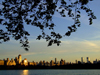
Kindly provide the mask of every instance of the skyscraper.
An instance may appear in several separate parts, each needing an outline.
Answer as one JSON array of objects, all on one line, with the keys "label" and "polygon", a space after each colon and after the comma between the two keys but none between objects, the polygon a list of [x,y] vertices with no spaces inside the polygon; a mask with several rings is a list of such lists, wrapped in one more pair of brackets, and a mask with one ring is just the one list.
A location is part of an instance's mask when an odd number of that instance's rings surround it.
[{"label": "skyscraper", "polygon": [[57,58],[55,58],[55,64],[57,64]]},{"label": "skyscraper", "polygon": [[88,56],[87,59],[87,63],[90,62],[90,58]]},{"label": "skyscraper", "polygon": [[76,65],[78,62],[76,59],[75,61]]},{"label": "skyscraper", "polygon": [[81,57],[81,63],[83,63],[84,59],[85,58]]},{"label": "skyscraper", "polygon": [[21,55],[18,56],[19,64],[20,64],[22,60],[22,59]]}]

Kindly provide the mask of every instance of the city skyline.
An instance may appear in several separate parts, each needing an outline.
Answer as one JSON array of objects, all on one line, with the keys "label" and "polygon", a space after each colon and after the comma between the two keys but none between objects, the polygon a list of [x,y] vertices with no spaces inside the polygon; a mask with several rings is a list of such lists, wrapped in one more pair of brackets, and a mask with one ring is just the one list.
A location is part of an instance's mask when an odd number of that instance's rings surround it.
[{"label": "city skyline", "polygon": [[100,63],[100,60],[98,60],[96,59],[95,61],[91,62],[89,57],[86,57],[87,61],[88,62],[84,62],[84,58],[82,57],[81,56],[81,61],[75,60],[75,63],[70,62],[66,62],[68,61],[62,59],[59,61],[58,62],[56,57],[55,60],[48,61],[44,60],[42,62],[42,60],[39,62],[33,62],[35,61],[29,62],[27,59],[27,58],[22,59],[22,56],[19,54],[17,58],[16,56],[14,60],[12,57],[11,61],[9,58],[1,60],[0,61],[0,70],[7,70],[5,69],[9,70],[14,69],[12,70],[17,69],[17,70],[20,69],[100,69],[99,67]]},{"label": "city skyline", "polygon": [[[100,59],[100,13],[99,15],[100,10],[96,8],[100,7],[100,0],[93,0],[95,1],[91,1],[88,5],[93,11],[97,18],[96,20],[93,20],[93,25],[89,26],[89,24],[87,14],[86,15],[83,11],[81,14],[82,19],[81,17],[80,19],[81,23],[81,27],[78,28],[76,32],[71,34],[71,36],[62,38],[61,41],[62,42],[60,46],[56,46],[56,44],[51,45],[53,46],[47,47],[48,44],[49,43],[44,40],[36,40],[36,37],[41,33],[40,29],[39,29],[35,27],[32,28],[31,26],[25,26],[25,29],[29,31],[31,35],[32,36],[28,36],[30,44],[29,42],[30,47],[29,51],[25,51],[21,46],[21,44],[19,44],[19,41],[15,41],[12,37],[10,41],[0,44],[0,59],[5,59],[7,57],[11,59],[12,57],[16,57],[19,53],[20,54],[24,57],[22,59],[26,57],[28,61],[32,61],[33,60],[39,62],[41,60],[46,60],[48,61],[55,58],[56,56],[57,60],[64,59],[70,62],[75,62],[75,60],[81,60],[80,57],[88,57],[92,58],[90,60],[92,61],[96,59]],[[53,20],[57,26],[55,27],[55,31],[59,33],[64,34],[65,31],[67,31],[67,26],[71,25],[73,24],[73,20],[70,19],[72,18],[66,17],[67,18],[63,18],[57,13],[55,13],[54,17],[53,15]],[[47,33],[49,33],[48,29],[47,31],[46,29]],[[0,28],[4,28],[5,27],[1,27],[0,25]],[[0,0],[0,4],[1,2],[3,0]],[[0,8],[2,7],[1,5]]]},{"label": "city skyline", "polygon": [[71,62],[66,60],[67,59],[62,59],[62,58],[59,60],[57,60],[57,58],[49,60],[50,61],[40,59],[42,60],[39,61],[33,61],[35,60],[31,61],[28,61],[27,58],[23,58],[22,60],[22,55],[19,54],[18,57],[13,58],[9,59],[8,57],[5,59],[0,59],[1,60],[5,61],[12,60],[10,61],[14,60],[18,62],[19,63],[24,62],[22,61],[27,60],[27,62],[38,62],[36,63],[45,62],[49,62],[53,61],[55,63],[59,63],[57,62],[64,61],[66,63],[71,63],[72,64],[76,63],[81,62],[82,64],[90,62],[91,63],[95,62],[93,61],[100,62],[100,60],[98,59],[94,59],[96,60],[91,61],[89,57],[86,57],[86,61],[85,62],[84,57],[81,57],[80,60],[75,59],[75,62]]}]

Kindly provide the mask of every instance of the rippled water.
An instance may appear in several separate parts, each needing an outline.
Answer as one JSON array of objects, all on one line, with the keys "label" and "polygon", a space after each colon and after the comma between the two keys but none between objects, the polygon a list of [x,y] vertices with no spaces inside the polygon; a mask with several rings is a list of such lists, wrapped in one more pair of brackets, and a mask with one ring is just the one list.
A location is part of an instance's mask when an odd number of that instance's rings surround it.
[{"label": "rippled water", "polygon": [[100,70],[0,70],[0,75],[100,75]]}]

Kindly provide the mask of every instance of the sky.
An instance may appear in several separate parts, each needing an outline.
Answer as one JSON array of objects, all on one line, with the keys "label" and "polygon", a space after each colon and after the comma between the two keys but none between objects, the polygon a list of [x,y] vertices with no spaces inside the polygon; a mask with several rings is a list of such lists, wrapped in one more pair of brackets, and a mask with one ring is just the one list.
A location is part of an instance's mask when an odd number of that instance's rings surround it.
[{"label": "sky", "polygon": [[[61,42],[62,42],[60,46],[58,46],[55,44],[51,45],[53,46],[48,47],[48,41],[47,43],[44,39],[38,40],[36,40],[36,37],[41,33],[40,29],[35,27],[29,26],[26,25],[25,29],[29,31],[31,35],[29,37],[29,42],[30,47],[29,51],[25,51],[21,46],[21,44],[19,44],[19,41],[17,41],[12,38],[11,37],[10,41],[0,44],[0,59],[5,59],[9,58],[9,59],[13,58],[13,59],[19,55],[20,54],[22,55],[22,59],[27,58],[28,61],[33,62],[31,61],[40,62],[38,61],[43,60],[48,61],[55,60],[56,57],[58,62],[59,61],[62,59],[66,60],[66,62],[75,62],[75,60],[81,61],[81,57],[83,57],[85,62],[86,62],[86,57],[89,57],[91,62],[95,60],[96,59],[100,60],[100,13],[100,9],[98,9],[100,6],[100,0],[94,0],[88,4],[89,8],[91,8],[96,16],[98,18],[95,20],[93,20],[93,24],[91,25],[89,25],[89,22],[87,14],[83,12],[81,14],[81,20],[80,18],[81,23],[81,27],[78,28],[76,32],[72,33],[71,36],[67,37],[63,37],[61,40]],[[55,15],[53,17],[53,22],[56,24],[55,31],[64,35],[64,34],[68,29],[67,27],[73,24],[73,20],[71,18],[67,17],[63,18],[57,13],[55,13]],[[51,31],[45,30],[48,33]]]}]

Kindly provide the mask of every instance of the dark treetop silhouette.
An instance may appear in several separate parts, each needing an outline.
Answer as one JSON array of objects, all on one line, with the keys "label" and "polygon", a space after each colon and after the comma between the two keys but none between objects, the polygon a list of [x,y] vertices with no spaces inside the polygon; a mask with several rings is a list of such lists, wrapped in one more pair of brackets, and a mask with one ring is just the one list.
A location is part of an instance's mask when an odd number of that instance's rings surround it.
[{"label": "dark treetop silhouette", "polygon": [[[66,17],[66,15],[65,11],[69,12],[67,14],[70,18],[71,16],[73,21],[74,19],[74,21],[73,25],[69,26],[68,27],[69,30],[65,32],[64,36],[70,36],[73,31],[74,33],[77,29],[78,26],[79,28],[81,23],[80,23],[79,19],[81,16],[81,10],[87,11],[86,12],[89,18],[89,22],[90,26],[92,24],[92,20],[97,18],[93,14],[92,10],[86,5],[93,0],[75,0],[74,2],[70,0],[6,0],[2,2],[3,7],[4,8],[0,9],[0,25],[4,25],[7,30],[6,33],[1,27],[0,32],[0,43],[5,42],[9,40],[10,40],[11,35],[15,40],[19,40],[22,45],[21,47],[22,47],[27,51],[29,49],[28,40],[28,36],[30,36],[29,32],[25,30],[23,22],[24,23],[26,23],[28,25],[39,27],[42,33],[41,35],[37,36],[37,39],[40,40],[41,38],[46,39],[47,42],[48,40],[48,46],[50,46],[55,43],[58,47],[59,46],[61,42],[60,40],[62,37],[62,35],[58,33],[54,32],[54,27],[55,25],[52,20],[52,17],[56,11],[57,12],[63,17]],[[45,33],[44,28],[49,28],[47,29],[51,30],[51,34],[49,35]],[[60,4],[58,7],[58,3]]]}]

